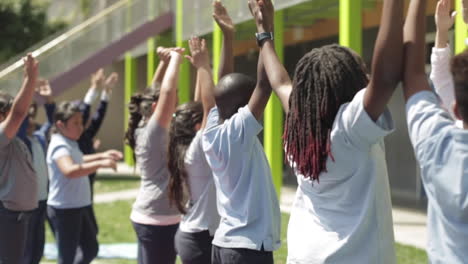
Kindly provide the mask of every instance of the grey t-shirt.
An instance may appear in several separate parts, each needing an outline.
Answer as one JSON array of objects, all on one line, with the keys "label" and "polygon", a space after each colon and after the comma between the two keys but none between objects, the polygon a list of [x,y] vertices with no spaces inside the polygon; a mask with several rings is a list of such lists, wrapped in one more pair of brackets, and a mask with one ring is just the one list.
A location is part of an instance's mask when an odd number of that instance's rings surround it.
[{"label": "grey t-shirt", "polygon": [[4,207],[10,210],[17,211],[28,211],[37,208],[38,204],[37,191],[37,177],[33,168],[31,155],[25,144],[18,138],[8,139],[4,131],[2,126],[0,126],[0,200]]},{"label": "grey t-shirt", "polygon": [[151,117],[147,124],[139,128],[135,131],[136,137],[136,142],[135,153],[137,165],[140,169],[141,173],[141,184],[139,193],[133,206],[133,210],[135,210],[139,213],[148,216],[174,216],[180,214],[175,206],[171,207],[168,196],[169,174],[167,166],[167,152],[168,130],[160,126],[155,118]]}]

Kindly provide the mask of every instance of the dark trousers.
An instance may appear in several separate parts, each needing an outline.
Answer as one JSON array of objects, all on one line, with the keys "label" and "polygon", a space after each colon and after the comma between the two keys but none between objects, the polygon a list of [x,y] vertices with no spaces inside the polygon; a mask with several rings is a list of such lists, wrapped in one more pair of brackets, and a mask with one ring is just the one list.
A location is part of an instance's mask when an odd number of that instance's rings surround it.
[{"label": "dark trousers", "polygon": [[31,212],[18,212],[7,209],[3,206],[2,202],[0,202],[0,264],[14,264],[21,263],[25,249],[26,245],[27,237],[27,231]]},{"label": "dark trousers", "polygon": [[24,258],[22,263],[27,264],[39,264],[41,259],[43,255],[45,240],[45,224],[47,208],[47,201],[45,200],[43,201],[39,201],[39,207],[33,211],[32,211],[28,227],[28,231],[26,249],[24,254]]},{"label": "dark trousers", "polygon": [[138,264],[174,264],[176,259],[176,253],[174,245],[174,240],[179,224],[164,226],[145,225],[132,222],[135,231],[138,238]]},{"label": "dark trousers", "polygon": [[200,232],[194,233],[189,233],[183,232],[179,229],[176,234],[175,239],[175,246],[178,254],[181,259],[183,264],[202,264],[211,263],[212,243],[213,238],[210,234],[208,230]]},{"label": "dark trousers", "polygon": [[224,248],[213,245],[212,252],[212,264],[270,264],[274,263],[273,258],[273,253],[268,251],[260,250],[262,251],[248,249],[236,248]]},{"label": "dark trousers", "polygon": [[49,206],[48,205],[47,210],[51,223],[54,227],[58,250],[58,264],[89,264],[97,256],[98,248],[97,233],[91,215],[91,206],[73,209],[59,209]]}]

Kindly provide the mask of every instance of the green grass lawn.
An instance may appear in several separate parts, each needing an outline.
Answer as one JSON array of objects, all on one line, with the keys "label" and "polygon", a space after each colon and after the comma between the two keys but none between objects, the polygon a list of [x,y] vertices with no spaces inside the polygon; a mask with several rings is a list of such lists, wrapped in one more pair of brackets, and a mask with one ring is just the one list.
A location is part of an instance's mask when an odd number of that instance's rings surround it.
[{"label": "green grass lawn", "polygon": [[[136,242],[136,237],[129,219],[133,199],[126,201],[118,201],[111,203],[95,205],[95,211],[99,226],[99,234],[98,239],[101,244],[109,243],[117,243]],[[95,186],[96,193],[110,192],[115,191],[138,188],[139,184],[139,179],[118,180],[111,178],[104,177],[98,179]],[[403,264],[423,264],[427,263],[427,257],[425,251],[408,246],[396,244],[396,248],[398,263]],[[286,263],[287,253],[287,243],[286,238],[287,226],[289,219],[289,214],[282,214],[282,228],[281,232],[282,240],[282,245],[280,249],[274,253],[275,263],[280,264]],[[122,260],[97,260],[92,263],[101,264],[136,264],[136,261]],[[47,242],[53,242],[54,240],[47,226]],[[54,262],[42,262],[48,264]]]},{"label": "green grass lawn", "polygon": [[140,184],[140,178],[137,176],[131,175],[123,177],[123,176],[116,177],[112,177],[107,175],[98,175],[95,182],[94,187],[95,194],[99,194],[111,192],[121,191],[131,189],[135,189],[139,188]]}]

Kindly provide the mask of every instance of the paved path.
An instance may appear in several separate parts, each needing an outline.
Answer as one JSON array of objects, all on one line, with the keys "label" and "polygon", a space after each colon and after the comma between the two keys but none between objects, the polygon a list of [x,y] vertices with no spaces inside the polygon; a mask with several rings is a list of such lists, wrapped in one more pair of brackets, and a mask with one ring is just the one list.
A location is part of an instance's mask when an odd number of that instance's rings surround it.
[{"label": "paved path", "polygon": [[[395,207],[393,209],[393,216],[395,239],[398,243],[413,246],[422,249],[426,249],[427,234],[426,223],[427,216],[423,213],[408,209]],[[138,193],[138,189],[133,189],[131,190],[127,190],[109,193],[95,195],[95,203],[107,203],[120,200],[125,200],[134,199]],[[281,195],[281,211],[285,213],[290,213],[292,203],[294,199],[295,189],[291,187],[283,187]]]}]

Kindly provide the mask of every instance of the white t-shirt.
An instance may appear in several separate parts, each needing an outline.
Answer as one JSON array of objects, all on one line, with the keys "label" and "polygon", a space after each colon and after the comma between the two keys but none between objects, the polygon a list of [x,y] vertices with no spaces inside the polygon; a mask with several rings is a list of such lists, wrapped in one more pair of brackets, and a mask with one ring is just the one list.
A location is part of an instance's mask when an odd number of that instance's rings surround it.
[{"label": "white t-shirt", "polygon": [[458,264],[467,263],[468,259],[468,131],[454,126],[453,121],[448,112],[444,110],[435,94],[428,91],[422,91],[412,96],[407,103],[407,118],[410,137],[412,143],[421,168],[421,175],[428,198],[428,243],[427,252],[431,264]]},{"label": "white t-shirt", "polygon": [[213,235],[219,224],[220,217],[219,216],[216,205],[216,191],[213,176],[204,154],[202,146],[202,131],[199,131],[193,139],[189,147],[186,152],[185,159],[185,168],[187,172],[189,189],[190,191],[190,204],[186,214],[183,217],[179,227],[181,231],[189,233],[194,233],[208,230],[211,235]]},{"label": "white t-shirt", "polygon": [[384,136],[388,135],[393,129],[393,122],[388,109],[375,123],[364,110],[363,103],[365,88],[356,94],[352,102],[342,105],[336,116],[331,133],[331,151],[335,160],[327,159],[327,171],[319,175],[320,183],[312,182],[301,175],[297,175],[299,186],[297,190],[288,228],[288,263],[377,264],[395,263],[394,239],[390,196],[384,146]]},{"label": "white t-shirt", "polygon": [[280,225],[281,217],[276,193],[272,181],[270,168],[262,146],[257,137],[262,128],[247,106],[242,108],[228,120],[220,124],[218,109],[214,108],[210,111],[206,128],[203,135],[203,148],[208,163],[212,170],[216,188],[218,209],[221,219],[213,241],[214,245],[225,248],[241,248],[259,250],[263,247],[265,251],[274,251],[280,247]]}]

